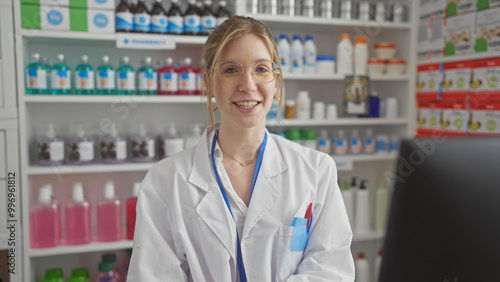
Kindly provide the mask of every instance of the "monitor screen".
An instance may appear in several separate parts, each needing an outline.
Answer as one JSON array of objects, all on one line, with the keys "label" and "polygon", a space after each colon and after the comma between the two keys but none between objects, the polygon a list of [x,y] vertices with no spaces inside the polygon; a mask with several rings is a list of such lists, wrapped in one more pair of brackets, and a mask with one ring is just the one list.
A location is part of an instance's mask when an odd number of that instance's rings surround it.
[{"label": "monitor screen", "polygon": [[434,281],[465,282],[500,281],[500,138],[450,138],[446,139],[428,139],[402,140],[395,172],[394,185],[386,235],[384,242],[384,252],[378,282],[427,282]]}]

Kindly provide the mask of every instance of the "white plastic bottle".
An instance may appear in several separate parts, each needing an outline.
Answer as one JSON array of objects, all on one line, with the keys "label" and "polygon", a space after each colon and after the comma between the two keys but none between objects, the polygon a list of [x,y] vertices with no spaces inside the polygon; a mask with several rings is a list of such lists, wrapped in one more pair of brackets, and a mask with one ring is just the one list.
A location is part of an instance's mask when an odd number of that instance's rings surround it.
[{"label": "white plastic bottle", "polygon": [[358,255],[358,257],[355,262],[356,280],[354,281],[359,282],[371,282],[370,276],[370,266],[368,262],[365,257],[365,255],[362,251]]},{"label": "white plastic bottle", "polygon": [[341,75],[349,75],[353,74],[353,45],[350,39],[350,35],[345,33],[341,35],[341,39],[337,46],[337,73]]},{"label": "white plastic bottle", "polygon": [[351,188],[348,181],[345,181],[344,183],[341,191],[343,198],[347,214],[351,227],[354,225],[354,192]]},{"label": "white plastic bottle", "polygon": [[365,234],[370,232],[370,209],[369,192],[366,188],[365,184],[366,180],[362,180],[360,184],[359,188],[356,192],[356,196],[355,221],[355,225],[354,232],[357,234]]},{"label": "white plastic bottle", "polygon": [[320,132],[318,142],[318,150],[325,153],[330,154],[331,150],[331,142],[329,136],[328,138],[328,134],[327,130],[323,129]]},{"label": "white plastic bottle", "polygon": [[340,129],[342,130],[338,130],[337,135],[337,136],[335,139],[335,147],[334,154],[339,155],[343,155],[347,154],[348,150],[348,142],[346,137],[345,136],[344,130]]},{"label": "white plastic bottle", "polygon": [[280,37],[277,48],[280,59],[283,74],[284,73],[289,73],[290,71],[291,59],[290,60],[291,52],[291,48],[288,37],[286,34],[281,34]]},{"label": "white plastic bottle", "polygon": [[367,128],[366,133],[364,140],[364,152],[367,154],[374,154],[376,151],[376,144],[375,140],[373,136],[373,131],[372,129],[368,129]]},{"label": "white plastic bottle", "polygon": [[387,214],[386,213],[387,209],[388,195],[388,190],[385,186],[382,179],[376,189],[375,196],[374,221],[374,230],[378,232],[383,232],[385,229],[385,223]]},{"label": "white plastic bottle", "polygon": [[357,36],[355,40],[354,51],[354,74],[359,75],[367,75],[368,50],[366,39],[366,37],[362,36]]},{"label": "white plastic bottle", "polygon": [[310,119],[311,115],[310,111],[311,111],[311,103],[308,91],[298,91],[298,96],[296,100],[296,115],[297,119]]},{"label": "white plastic bottle", "polygon": [[307,34],[306,39],[304,46],[304,56],[305,60],[304,71],[306,73],[312,74],[316,73],[316,64],[317,52],[317,48],[313,40],[313,36],[312,35],[308,35]]},{"label": "white plastic bottle", "polygon": [[350,146],[350,153],[353,154],[360,154],[362,151],[363,146],[362,145],[362,140],[359,136],[358,130],[357,129],[353,129],[351,133]]},{"label": "white plastic bottle", "polygon": [[304,49],[300,35],[294,35],[292,44],[291,49],[291,72],[294,73],[303,73],[303,63],[304,59],[303,55],[304,53]]},{"label": "white plastic bottle", "polygon": [[378,253],[378,255],[375,260],[375,267],[374,271],[375,276],[373,280],[374,282],[378,282],[379,276],[382,260],[383,252],[381,248]]}]

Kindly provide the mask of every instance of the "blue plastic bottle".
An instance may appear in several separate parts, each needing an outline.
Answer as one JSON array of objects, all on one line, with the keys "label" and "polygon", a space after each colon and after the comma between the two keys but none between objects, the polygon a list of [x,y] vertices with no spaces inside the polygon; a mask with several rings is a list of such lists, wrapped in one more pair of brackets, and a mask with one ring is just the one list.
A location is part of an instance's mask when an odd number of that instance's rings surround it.
[{"label": "blue plastic bottle", "polygon": [[97,94],[102,95],[115,95],[115,72],[113,68],[109,63],[109,56],[106,55],[102,57],[102,63],[97,69],[97,81],[96,86],[97,90]]},{"label": "blue plastic bottle", "polygon": [[33,53],[31,63],[27,66],[26,73],[26,94],[48,94],[47,77],[48,74],[45,67],[43,63],[40,62],[40,53]]},{"label": "blue plastic bottle", "polygon": [[380,100],[377,92],[373,91],[369,97],[369,117],[377,118],[380,117]]},{"label": "blue plastic bottle", "polygon": [[82,55],[80,63],[75,70],[75,89],[77,95],[91,95],[95,93],[94,71],[92,67],[88,62],[88,55]]},{"label": "blue plastic bottle", "polygon": [[137,85],[138,95],[156,95],[157,89],[157,74],[155,69],[152,65],[152,61],[151,57],[146,57],[143,61],[142,67],[138,70],[137,75]]},{"label": "blue plastic bottle", "polygon": [[54,94],[59,95],[57,94],[67,95],[71,94],[71,70],[65,62],[64,54],[57,54],[57,61],[51,68],[50,74],[51,78],[50,81],[51,87],[50,94]]},{"label": "blue plastic bottle", "polygon": [[121,65],[118,68],[116,72],[116,83],[117,95],[135,95],[135,73],[133,67],[129,63],[129,56],[124,56],[121,61]]}]

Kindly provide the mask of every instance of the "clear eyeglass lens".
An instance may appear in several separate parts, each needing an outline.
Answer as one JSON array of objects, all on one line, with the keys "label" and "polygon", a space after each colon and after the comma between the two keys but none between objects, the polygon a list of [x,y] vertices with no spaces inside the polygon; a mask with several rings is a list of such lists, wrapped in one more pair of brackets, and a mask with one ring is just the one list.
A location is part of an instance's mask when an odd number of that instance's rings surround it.
[{"label": "clear eyeglass lens", "polygon": [[252,74],[256,81],[263,83],[267,83],[274,80],[278,69],[277,65],[271,61],[262,61],[258,62],[253,66],[244,66],[240,63],[235,61],[229,61],[221,64],[217,69],[218,76],[222,79],[238,79],[245,73],[245,68],[251,68]]}]

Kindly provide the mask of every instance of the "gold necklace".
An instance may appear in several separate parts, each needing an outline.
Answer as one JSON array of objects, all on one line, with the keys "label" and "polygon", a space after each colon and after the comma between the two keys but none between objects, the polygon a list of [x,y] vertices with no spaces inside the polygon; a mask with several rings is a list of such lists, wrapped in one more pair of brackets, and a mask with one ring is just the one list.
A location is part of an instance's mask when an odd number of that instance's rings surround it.
[{"label": "gold necklace", "polygon": [[232,157],[226,153],[219,147],[223,154],[227,155],[230,158],[238,163],[243,167],[244,167],[249,164],[253,163],[255,160],[255,158],[253,158],[249,160],[247,160],[243,162],[241,162]]}]

